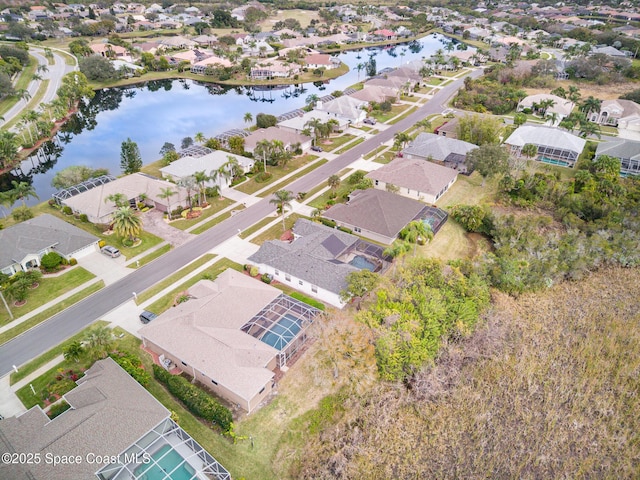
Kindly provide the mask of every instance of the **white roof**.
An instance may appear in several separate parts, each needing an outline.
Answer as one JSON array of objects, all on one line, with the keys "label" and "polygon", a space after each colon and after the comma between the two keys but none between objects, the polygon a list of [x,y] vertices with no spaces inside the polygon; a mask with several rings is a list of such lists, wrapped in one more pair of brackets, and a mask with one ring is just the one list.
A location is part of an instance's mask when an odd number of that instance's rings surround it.
[{"label": "white roof", "polygon": [[249,169],[253,165],[254,161],[246,157],[219,150],[217,150],[198,158],[186,156],[174,161],[167,166],[160,168],[161,173],[177,178],[181,178],[193,175],[195,172],[202,171],[208,174],[213,170],[217,170],[223,165],[229,161],[229,157],[234,157],[244,169]]},{"label": "white roof", "polygon": [[581,153],[585,146],[586,140],[563,130],[553,127],[524,125],[516,129],[505,142],[505,144],[520,147],[526,144],[542,145]]},{"label": "white roof", "polygon": [[555,113],[566,116],[570,114],[576,105],[569,100],[550,94],[536,94],[525,97],[518,105],[522,108],[531,108],[534,103],[538,104],[546,100],[553,100],[555,103],[547,109],[547,113]]}]

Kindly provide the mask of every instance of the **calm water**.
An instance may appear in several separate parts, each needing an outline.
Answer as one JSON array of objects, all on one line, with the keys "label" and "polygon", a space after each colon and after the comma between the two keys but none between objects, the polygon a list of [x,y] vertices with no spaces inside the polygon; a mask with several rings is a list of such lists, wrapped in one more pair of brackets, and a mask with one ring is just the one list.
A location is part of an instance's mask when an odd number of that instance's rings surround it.
[{"label": "calm water", "polygon": [[[356,65],[367,62],[371,55],[375,59],[378,71],[388,67],[397,67],[409,61],[430,56],[446,42],[445,37],[429,35],[417,42],[392,48],[375,48],[342,53],[338,57],[351,68],[348,73],[325,84],[320,82],[266,90],[259,90],[243,87],[224,89],[214,85],[185,80],[156,81],[134,87],[102,90],[88,105],[83,106],[74,120],[65,125],[55,140],[47,145],[36,155],[25,161],[19,169],[0,177],[0,191],[9,189],[11,180],[32,182],[42,202],[49,199],[54,190],[50,183],[56,172],[73,165],[107,168],[113,174],[120,175],[120,143],[129,137],[138,144],[144,163],[160,159],[159,150],[165,142],[172,142],[179,150],[182,138],[201,132],[208,138],[230,129],[248,126],[243,120],[245,113],[250,112],[255,120],[257,113],[280,114],[305,106],[305,98],[313,94],[320,96],[344,89],[364,78],[366,71],[357,72]],[[31,199],[28,204],[36,204],[39,200]]]}]

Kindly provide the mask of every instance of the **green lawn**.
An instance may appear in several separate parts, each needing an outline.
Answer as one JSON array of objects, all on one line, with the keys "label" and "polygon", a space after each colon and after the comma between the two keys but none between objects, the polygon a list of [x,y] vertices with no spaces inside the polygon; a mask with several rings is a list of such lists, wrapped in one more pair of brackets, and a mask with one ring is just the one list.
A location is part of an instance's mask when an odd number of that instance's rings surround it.
[{"label": "green lawn", "polygon": [[149,175],[153,176],[157,178],[162,178],[162,172],[160,172],[160,168],[166,166],[165,161],[161,159],[151,163],[143,165],[140,171]]},{"label": "green lawn", "polygon": [[16,336],[36,326],[58,313],[99,290],[104,287],[104,282],[101,280],[57,303],[53,306],[10,329],[0,334],[0,345],[7,342]]},{"label": "green lawn", "polygon": [[[22,71],[19,74],[18,78],[14,84],[14,90],[19,90],[26,89],[31,81],[33,75],[36,71],[38,63],[35,57],[29,56],[29,60],[27,65],[23,67]],[[4,114],[16,104],[20,100],[14,96],[6,96],[0,103],[0,115]]]},{"label": "green lawn", "polygon": [[63,353],[64,349],[66,349],[68,345],[75,341],[80,341],[87,335],[89,331],[97,326],[108,325],[107,321],[99,320],[83,330],[29,362],[19,367],[18,372],[12,372],[10,375],[10,384],[12,385],[18,382]]},{"label": "green lawn", "polygon": [[320,142],[320,146],[326,151],[332,151],[356,138],[353,134],[344,134],[339,136],[326,139]]},{"label": "green lawn", "polygon": [[274,166],[267,166],[267,172],[271,174],[271,176],[266,182],[257,182],[254,176],[234,188],[239,191],[248,194],[252,194],[264,188],[305,165],[317,159],[318,157],[314,155],[305,154],[291,160],[286,167]]},{"label": "green lawn", "polygon": [[394,105],[389,112],[382,112],[378,111],[374,112],[373,116],[381,123],[385,123],[392,118],[403,113],[409,108],[416,108],[409,105],[404,104],[402,105]]},{"label": "green lawn", "polygon": [[164,289],[168,287],[196,269],[215,258],[217,256],[213,254],[205,254],[205,255],[196,260],[165,279],[161,282],[157,283],[152,287],[137,295],[136,303],[140,304],[149,299]]},{"label": "green lawn", "polygon": [[[37,288],[29,291],[26,304],[22,306],[18,307],[13,306],[13,302],[9,302],[15,319],[19,318],[26,314],[50,301],[56,300],[61,295],[79,286],[96,276],[78,265],[76,267],[65,273],[56,277],[43,277],[39,283]],[[9,316],[4,307],[0,312],[0,325],[5,325],[11,321]]]},{"label": "green lawn", "polygon": [[391,119],[386,123],[390,125],[394,124],[405,118],[414,112],[418,108],[415,106],[408,106],[407,110],[403,113],[395,118]]},{"label": "green lawn", "polygon": [[373,160],[374,162],[382,164],[386,164],[391,162],[395,157],[396,159],[396,155],[397,151],[389,150],[380,155],[377,155]]},{"label": "green lawn", "polygon": [[240,233],[239,236],[240,238],[244,239],[262,228],[277,219],[274,217],[269,216],[264,218],[250,227]]},{"label": "green lawn", "polygon": [[259,194],[260,197],[264,197],[268,196],[281,189],[285,187],[290,183],[299,178],[305,175],[328,162],[328,159],[322,159],[305,168],[298,171],[293,175],[289,177],[284,181]]},{"label": "green lawn", "polygon": [[143,266],[161,256],[171,250],[172,246],[168,244],[159,248],[153,252],[145,256],[139,260],[126,265],[129,268],[135,269]]},{"label": "green lawn", "polygon": [[221,259],[205,270],[184,282],[170,292],[166,295],[147,307],[148,310],[158,314],[160,314],[168,309],[173,305],[175,298],[179,293],[184,291],[202,279],[214,280],[222,272],[229,268],[239,271],[243,271],[243,266],[226,258],[221,258]]},{"label": "green lawn", "polygon": [[436,86],[440,85],[443,81],[443,79],[434,77],[430,77],[425,83],[429,85]]},{"label": "green lawn", "polygon": [[359,138],[333,153],[340,154],[344,153],[347,151],[366,140],[362,137],[359,137]]},{"label": "green lawn", "polygon": [[197,218],[189,219],[182,218],[174,220],[170,223],[171,226],[181,230],[185,230],[199,223],[205,219],[213,216],[234,203],[234,201],[227,198],[219,197],[217,198],[208,200],[210,207],[203,210],[201,215]]},{"label": "green lawn", "polygon": [[[275,240],[280,238],[283,233],[282,221],[280,220],[279,222],[250,241],[253,243],[258,245],[262,245],[265,241],[270,240]],[[291,229],[296,221],[300,218],[309,218],[295,213],[293,213],[288,216],[285,219],[286,230]]]}]

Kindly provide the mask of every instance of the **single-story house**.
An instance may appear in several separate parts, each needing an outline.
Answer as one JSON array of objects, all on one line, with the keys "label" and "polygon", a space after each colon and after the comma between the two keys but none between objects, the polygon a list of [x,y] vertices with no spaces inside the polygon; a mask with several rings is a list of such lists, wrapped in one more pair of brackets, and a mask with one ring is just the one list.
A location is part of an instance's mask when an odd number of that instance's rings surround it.
[{"label": "single-story house", "polygon": [[229,268],[219,275],[215,281],[201,280],[189,289],[190,299],[167,311],[139,330],[144,346],[171,362],[217,394],[248,412],[254,411],[273,389],[276,369],[283,369],[291,358],[306,341],[308,328],[320,311],[283,293],[274,287]]},{"label": "single-story house", "polygon": [[[171,413],[112,359],[98,360],[77,382],[77,386],[62,397],[71,407],[52,420],[38,405],[18,416],[5,418],[0,423],[0,450],[33,458],[40,457],[40,461],[15,463],[3,462],[0,466],[0,478],[16,480],[42,480],[83,479],[118,480],[163,475],[168,465],[185,478],[211,478],[217,480],[231,480],[229,472],[180,427],[171,418]],[[52,461],[54,457],[79,460],[56,464]],[[169,458],[174,461],[170,464],[166,463]]]},{"label": "single-story house", "polygon": [[[331,120],[336,120],[339,124],[334,128],[337,130],[344,130],[350,125],[351,121],[348,119],[339,115],[325,111],[319,110],[313,110],[310,112],[305,112],[302,116],[297,116],[278,122],[277,126],[282,129],[298,133],[301,133],[305,130],[309,129],[308,122],[312,120],[316,119],[323,123],[325,123]],[[311,133],[313,134],[312,128]]]},{"label": "single-story house", "polygon": [[457,170],[463,173],[467,173],[466,158],[467,154],[478,147],[472,143],[431,133],[420,133],[403,152],[403,156],[408,159],[414,159],[429,160],[441,162],[446,166]]},{"label": "single-story house", "polygon": [[388,40],[392,40],[396,38],[397,36],[396,32],[386,29],[380,29],[373,32],[374,35]]},{"label": "single-story house", "polygon": [[199,36],[198,36],[193,39],[198,45],[203,46],[208,46],[210,47],[215,44],[218,43],[218,39],[216,35],[201,35]]},{"label": "single-story house", "polygon": [[392,190],[397,188],[397,194],[434,204],[444,195],[457,179],[458,172],[453,169],[427,161],[418,159],[398,158],[367,174],[366,177],[372,180],[375,188],[383,190]]},{"label": "single-story house", "polygon": [[[185,156],[172,162],[168,165],[160,169],[164,178],[176,182],[184,178],[192,176],[197,172],[203,171],[210,176],[212,171],[218,171],[233,158],[238,162],[244,172],[250,171],[253,168],[254,160],[250,158],[220,150],[216,150],[200,157]],[[211,186],[217,185],[220,189],[229,188],[230,180],[221,175],[217,175],[216,181],[210,180],[206,182],[206,185]]]},{"label": "single-story house", "polygon": [[340,294],[347,286],[346,278],[348,274],[366,268],[373,271],[382,271],[389,265],[383,258],[383,247],[361,240],[356,236],[304,219],[298,219],[293,228],[294,241],[288,242],[274,240],[263,243],[259,250],[248,258],[248,261],[257,266],[261,272],[271,275],[275,280],[341,309],[345,304],[340,298]]},{"label": "single-story house", "polygon": [[[542,113],[546,115],[554,114],[557,116],[554,124],[558,124],[561,120],[570,114],[575,107],[575,104],[571,101],[555,95],[547,94],[536,94],[534,95],[530,95],[521,100],[517,107],[517,111],[521,111],[525,109],[529,109],[534,113]],[[551,105],[543,108],[544,102],[551,103]]]},{"label": "single-story house", "polygon": [[250,78],[256,80],[278,78],[287,78],[300,72],[300,65],[292,63],[284,62],[274,59],[268,59],[253,65],[250,70]]},{"label": "single-story house", "polygon": [[517,128],[504,143],[509,147],[511,155],[522,156],[522,147],[527,144],[532,144],[538,146],[538,155],[533,159],[546,163],[569,167],[573,167],[586,144],[586,140],[563,130],[546,126],[538,126],[524,125]]},{"label": "single-story house", "polygon": [[264,129],[258,129],[251,132],[252,133],[245,138],[244,151],[252,153],[258,143],[265,140],[272,141],[277,140],[283,143],[285,150],[289,151],[293,149],[298,143],[302,151],[305,152],[312,146],[312,137],[291,131],[276,127],[269,127]]},{"label": "single-story house", "polygon": [[127,61],[132,61],[132,57],[124,47],[107,43],[97,43],[95,44],[90,44],[89,46],[92,51],[96,54],[109,58],[114,59],[119,59]]},{"label": "single-story house", "polygon": [[344,95],[329,101],[319,104],[316,108],[317,111],[323,111],[336,116],[339,116],[348,120],[350,124],[356,125],[360,125],[367,116],[367,109],[368,103],[348,95]]},{"label": "single-story house", "polygon": [[191,72],[197,74],[205,74],[208,68],[227,68],[233,66],[232,62],[225,58],[216,56],[214,55],[196,62],[191,67]]},{"label": "single-story house", "polygon": [[374,102],[377,103],[382,103],[389,100],[391,103],[395,103],[399,97],[399,89],[394,87],[388,87],[372,85],[365,83],[364,88],[355,92],[350,94],[349,96],[358,100],[370,103]]},{"label": "single-story house", "polygon": [[[366,190],[356,190],[349,195],[349,201],[345,204],[337,204],[321,214],[326,218],[333,220],[340,226],[348,228],[365,237],[381,243],[390,245],[395,240],[402,229],[410,222],[416,220],[426,221],[437,218],[441,220],[430,225],[435,234],[445,222],[448,215],[442,210],[428,206],[418,201],[387,191],[375,189]],[[434,210],[439,214],[434,216]]]},{"label": "single-story house", "polygon": [[[98,185],[91,189],[62,200],[62,204],[71,208],[74,213],[81,214],[86,214],[90,222],[106,224],[110,223],[112,214],[116,209],[114,202],[107,199],[112,195],[120,193],[126,196],[130,204],[135,205],[143,193],[146,197],[145,202],[166,213],[170,204],[172,210],[178,206],[187,207],[188,203],[186,190],[170,182],[141,173],[134,173],[104,184]],[[161,198],[162,193],[167,187],[178,193],[168,199]]]},{"label": "single-story house", "polygon": [[181,49],[194,48],[198,44],[194,41],[185,37],[177,35],[179,36],[168,37],[164,37],[159,40],[159,50],[177,49]]},{"label": "single-story house", "polygon": [[590,117],[590,121],[603,125],[607,125],[618,126],[619,128],[640,131],[640,105],[630,100],[618,99],[613,100],[603,100],[599,112],[591,112]]},{"label": "single-story house", "polygon": [[[597,158],[603,155],[607,155],[618,159],[621,163],[620,175],[624,176],[635,175],[640,175],[640,142],[623,139],[615,140],[598,143],[595,156]],[[2,231],[0,231],[1,236]]]},{"label": "single-story house", "polygon": [[324,68],[328,70],[338,67],[340,63],[339,59],[332,57],[327,54],[318,53],[314,53],[306,56],[303,61],[305,68],[311,69]]},{"label": "single-story house", "polygon": [[50,214],[44,214],[9,227],[0,231],[0,272],[10,275],[40,266],[41,258],[46,254],[53,251],[59,254],[68,261],[72,258],[78,259],[98,250],[98,238]]}]

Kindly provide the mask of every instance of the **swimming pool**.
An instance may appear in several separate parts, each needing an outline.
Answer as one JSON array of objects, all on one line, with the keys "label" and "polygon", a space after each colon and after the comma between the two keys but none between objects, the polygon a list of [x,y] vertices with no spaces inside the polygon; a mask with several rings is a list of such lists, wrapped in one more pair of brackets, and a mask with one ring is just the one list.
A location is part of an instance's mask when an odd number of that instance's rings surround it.
[{"label": "swimming pool", "polygon": [[134,473],[139,480],[188,480],[194,478],[196,472],[186,461],[180,454],[169,445],[166,444],[150,457],[154,460],[148,464],[142,465],[135,469]]},{"label": "swimming pool", "polygon": [[287,313],[275,324],[271,328],[260,340],[265,343],[279,350],[283,350],[294,337],[299,333],[302,328],[302,320],[288,313]]},{"label": "swimming pool", "polygon": [[571,165],[570,163],[563,161],[559,160],[551,159],[550,158],[541,156],[539,159],[542,163],[544,163],[566,167],[570,167]]},{"label": "swimming pool", "polygon": [[370,270],[372,272],[375,270],[376,266],[365,257],[360,255],[357,255],[348,263],[357,268]]}]

